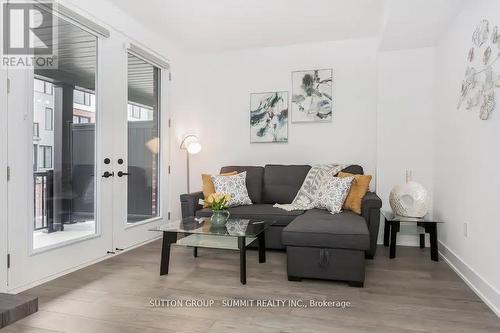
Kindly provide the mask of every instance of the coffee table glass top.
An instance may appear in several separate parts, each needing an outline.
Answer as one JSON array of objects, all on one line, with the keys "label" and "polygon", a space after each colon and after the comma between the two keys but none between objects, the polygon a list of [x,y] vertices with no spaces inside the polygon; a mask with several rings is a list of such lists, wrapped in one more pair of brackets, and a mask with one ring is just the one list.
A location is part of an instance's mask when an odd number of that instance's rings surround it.
[{"label": "coffee table glass top", "polygon": [[256,220],[250,219],[240,219],[230,218],[224,226],[215,226],[210,222],[210,218],[201,218],[190,217],[180,220],[172,221],[149,230],[151,231],[174,232],[192,234],[210,235],[219,236],[239,237],[243,236],[248,237],[256,237],[272,225],[275,222],[261,219]]},{"label": "coffee table glass top", "polygon": [[189,235],[177,240],[175,245],[193,247],[210,248],[239,250],[238,237],[245,236],[245,246],[249,245],[255,241],[257,237],[272,225],[275,221],[262,220],[240,219],[229,219],[224,226],[215,226],[210,222],[210,218],[197,218],[191,217],[180,220],[168,222],[150,230],[150,231],[171,232]]},{"label": "coffee table glass top", "polygon": [[391,211],[381,211],[386,220],[390,221],[403,222],[424,223],[443,223],[443,221],[435,216],[431,215],[433,214],[428,214],[421,218],[411,217],[400,216],[395,214]]}]

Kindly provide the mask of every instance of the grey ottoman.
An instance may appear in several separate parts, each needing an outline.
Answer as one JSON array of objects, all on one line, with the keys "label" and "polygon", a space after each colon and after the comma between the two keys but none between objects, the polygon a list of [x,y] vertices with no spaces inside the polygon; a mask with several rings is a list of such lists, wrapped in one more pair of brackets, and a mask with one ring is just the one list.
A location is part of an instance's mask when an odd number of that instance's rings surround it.
[{"label": "grey ottoman", "polygon": [[337,214],[330,214],[327,210],[312,209],[294,219],[282,232],[282,242],[286,246],[287,256],[287,269],[288,279],[292,281],[299,281],[303,278],[338,280],[348,281],[351,286],[362,287],[365,279],[365,251],[370,248],[370,238],[366,221],[363,217],[351,212],[344,212]]}]

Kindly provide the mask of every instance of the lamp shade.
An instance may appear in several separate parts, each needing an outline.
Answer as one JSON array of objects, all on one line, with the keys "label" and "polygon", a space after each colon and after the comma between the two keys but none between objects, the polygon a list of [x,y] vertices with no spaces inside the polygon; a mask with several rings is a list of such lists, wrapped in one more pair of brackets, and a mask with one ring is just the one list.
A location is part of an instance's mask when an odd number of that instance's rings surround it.
[{"label": "lamp shade", "polygon": [[194,142],[187,145],[187,149],[188,153],[192,154],[196,154],[200,152],[202,148],[201,144],[198,142]]},{"label": "lamp shade", "polygon": [[201,145],[197,136],[193,135],[188,135],[187,137],[186,135],[182,141],[180,148],[183,149],[188,150],[186,151],[190,154],[195,154],[199,153],[202,149],[202,145]]},{"label": "lamp shade", "polygon": [[146,142],[146,146],[151,153],[155,154],[155,155],[159,153],[159,146],[160,144],[159,139],[160,138],[156,137]]}]

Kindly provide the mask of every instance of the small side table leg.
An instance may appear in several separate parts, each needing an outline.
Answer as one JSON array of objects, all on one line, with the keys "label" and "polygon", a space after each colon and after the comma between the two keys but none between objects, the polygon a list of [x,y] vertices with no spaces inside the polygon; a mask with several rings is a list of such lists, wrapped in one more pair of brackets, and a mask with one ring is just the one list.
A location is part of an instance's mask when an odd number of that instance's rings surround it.
[{"label": "small side table leg", "polygon": [[390,229],[390,222],[386,219],[385,218],[384,229],[384,246],[389,246]]},{"label": "small side table leg", "polygon": [[395,258],[396,254],[396,250],[397,234],[398,230],[399,232],[399,227],[400,223],[397,221],[392,221],[391,223],[390,221],[391,227],[390,226],[391,231],[390,250],[390,256],[388,256],[392,259]]},{"label": "small side table leg", "polygon": [[245,285],[246,283],[246,245],[245,236],[242,236],[238,237],[238,245],[240,252],[240,280],[241,284]]},{"label": "small side table leg", "polygon": [[193,250],[193,257],[196,257],[194,258],[198,257],[198,247],[194,247]]},{"label": "small side table leg", "polygon": [[160,275],[164,275],[168,274],[169,270],[169,261],[171,244],[175,243],[177,240],[177,233],[175,232],[163,232],[162,248],[161,253]]},{"label": "small side table leg", "polygon": [[258,236],[258,249],[259,259],[259,263],[264,263],[266,262],[266,258],[265,239],[265,231]]},{"label": "small side table leg", "polygon": [[420,248],[423,248],[421,249],[425,248],[425,233],[421,233],[419,234],[420,238]]},{"label": "small side table leg", "polygon": [[430,242],[431,248],[431,259],[434,261],[439,261],[438,249],[437,232],[437,223],[433,223],[429,225]]}]

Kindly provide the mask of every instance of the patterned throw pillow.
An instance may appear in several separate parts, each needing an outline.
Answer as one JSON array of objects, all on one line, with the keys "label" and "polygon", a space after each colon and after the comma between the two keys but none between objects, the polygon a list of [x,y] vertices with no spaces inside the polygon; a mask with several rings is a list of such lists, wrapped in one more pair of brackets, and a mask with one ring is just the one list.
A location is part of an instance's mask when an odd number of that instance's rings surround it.
[{"label": "patterned throw pillow", "polygon": [[246,185],[246,171],[236,175],[228,176],[221,176],[213,175],[212,180],[216,192],[219,193],[229,194],[231,198],[228,204],[230,208],[231,207],[239,206],[244,205],[250,205],[253,203],[249,197]]},{"label": "patterned throw pillow", "polygon": [[328,176],[324,177],[317,194],[315,208],[325,209],[329,210],[333,214],[339,213],[349,192],[354,177],[346,177],[342,178],[338,177]]},{"label": "patterned throw pillow", "polygon": [[[204,196],[204,200],[207,200],[210,195],[216,192],[210,174],[202,174],[202,189]],[[227,173],[221,173],[220,176],[236,175],[238,173],[235,171]],[[208,206],[205,202],[203,206],[205,208],[209,207]]]}]

